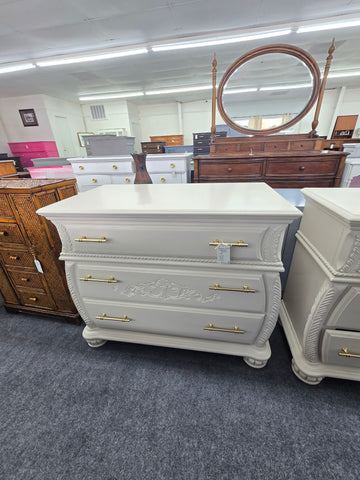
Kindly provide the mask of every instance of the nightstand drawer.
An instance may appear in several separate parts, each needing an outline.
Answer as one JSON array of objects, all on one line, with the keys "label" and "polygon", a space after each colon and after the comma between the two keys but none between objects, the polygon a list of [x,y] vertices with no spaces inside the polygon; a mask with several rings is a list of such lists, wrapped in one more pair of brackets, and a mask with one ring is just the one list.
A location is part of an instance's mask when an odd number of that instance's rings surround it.
[{"label": "nightstand drawer", "polygon": [[25,267],[35,270],[35,266],[33,256],[26,250],[14,249],[12,250],[9,249],[0,251],[0,254],[3,260],[4,264],[8,266]]},{"label": "nightstand drawer", "polygon": [[82,175],[78,177],[77,176],[77,180],[79,187],[86,186],[98,186],[102,185],[111,184],[111,176],[109,175],[94,174],[96,173],[88,175]]},{"label": "nightstand drawer", "polygon": [[88,175],[99,174],[130,173],[128,174],[134,173],[133,165],[130,159],[123,162],[114,160],[106,161],[100,161],[97,163],[92,162],[90,163],[86,163],[86,159],[84,159],[84,162],[78,163],[73,162],[72,164],[75,175]]},{"label": "nightstand drawer", "polygon": [[201,272],[188,268],[161,267],[151,264],[147,267],[124,267],[108,264],[107,266],[88,263],[86,264],[77,264],[74,270],[78,290],[84,298],[96,298],[110,300],[126,301],[138,304],[144,303],[185,306],[206,309],[215,309],[252,312],[264,312],[266,308],[265,296],[265,281],[267,284],[267,292],[271,291],[274,277],[270,276],[266,279],[261,273],[237,272],[236,274],[220,270],[208,269]]},{"label": "nightstand drawer", "polygon": [[40,290],[44,288],[39,273],[19,271],[20,270],[10,270],[9,268],[8,272],[13,282],[17,287],[31,289],[40,289]]},{"label": "nightstand drawer", "polygon": [[174,307],[147,305],[149,304],[140,305],[118,302],[109,302],[103,303],[85,299],[85,304],[89,315],[89,319],[94,326],[109,329],[179,336],[248,344],[253,343],[264,321],[264,315],[247,313],[202,310],[184,307]]},{"label": "nightstand drawer", "polygon": [[352,332],[336,330],[326,330],[323,337],[321,353],[322,357],[322,361],[326,364],[339,365],[337,366],[360,368],[360,332]]},{"label": "nightstand drawer", "polygon": [[9,223],[0,223],[0,243],[5,244],[13,244],[24,245],[25,243],[23,237],[19,228],[17,224]]},{"label": "nightstand drawer", "polygon": [[30,306],[34,306],[47,309],[53,309],[57,308],[54,302],[50,296],[44,292],[37,291],[33,292],[25,290],[19,290],[18,288],[17,293],[20,296],[22,305]]}]

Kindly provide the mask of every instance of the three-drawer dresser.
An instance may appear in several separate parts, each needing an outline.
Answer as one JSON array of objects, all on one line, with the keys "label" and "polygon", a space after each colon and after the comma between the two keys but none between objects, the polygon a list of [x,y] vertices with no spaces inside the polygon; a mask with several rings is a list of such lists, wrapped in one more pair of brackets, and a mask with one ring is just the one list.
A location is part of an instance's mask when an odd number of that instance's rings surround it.
[{"label": "three-drawer dresser", "polygon": [[75,303],[86,325],[83,335],[90,346],[97,347],[109,340],[149,344],[243,356],[246,362],[254,367],[263,367],[271,355],[269,338],[277,321],[281,292],[279,272],[283,270],[281,255],[284,233],[287,226],[302,213],[264,183],[247,184],[107,185],[81,193],[76,197],[39,209],[38,213],[51,220],[58,229],[62,242],[62,252],[60,258],[64,260],[68,284]]},{"label": "three-drawer dresser", "polygon": [[334,377],[360,381],[360,194],[357,188],[342,188],[334,189],[306,188],[302,190],[305,199],[305,207],[299,230],[296,234],[297,240],[280,311],[281,320],[293,357],[293,371],[303,381],[310,384],[317,384],[325,377]]},{"label": "three-drawer dresser", "polygon": [[[117,156],[106,156],[79,158],[68,158],[76,178],[79,191],[82,192],[98,186],[109,184],[133,184],[135,177],[135,166],[134,161],[131,155],[121,155]],[[146,166],[153,183],[186,183],[191,181],[191,167],[190,163],[192,155],[188,153],[174,154],[151,154],[146,156]]]},{"label": "three-drawer dresser", "polygon": [[4,302],[5,308],[10,311],[18,311],[67,319],[76,323],[81,323],[80,318],[67,287],[63,262],[58,259],[61,248],[60,238],[55,227],[50,222],[35,213],[38,208],[60,201],[77,194],[75,179],[65,180],[49,179],[45,180],[25,179],[15,179],[7,180],[1,179],[0,184],[0,289]]}]

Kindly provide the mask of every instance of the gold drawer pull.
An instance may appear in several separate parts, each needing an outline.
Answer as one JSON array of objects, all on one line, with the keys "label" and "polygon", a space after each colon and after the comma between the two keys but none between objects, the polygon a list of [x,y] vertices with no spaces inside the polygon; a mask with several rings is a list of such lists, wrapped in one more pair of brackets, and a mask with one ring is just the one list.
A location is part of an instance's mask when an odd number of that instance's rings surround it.
[{"label": "gold drawer pull", "polygon": [[130,178],[127,178],[125,179],[126,183],[130,183]]},{"label": "gold drawer pull", "polygon": [[161,179],[162,184],[163,183],[167,181],[166,180],[163,176]]},{"label": "gold drawer pull", "polygon": [[84,166],[79,166],[79,169],[82,170],[84,169]]},{"label": "gold drawer pull", "polygon": [[112,276],[108,279],[91,278],[93,277],[90,275],[85,276],[87,277],[80,277],[80,280],[83,281],[87,281],[102,282],[113,283],[117,283],[118,281]]},{"label": "gold drawer pull", "polygon": [[243,330],[239,330],[239,327],[235,325],[233,329],[220,328],[214,327],[215,326],[211,323],[209,323],[208,327],[204,327],[204,330],[221,332],[234,333],[243,334],[246,332]]},{"label": "gold drawer pull", "polygon": [[348,348],[342,348],[342,350],[337,354],[340,356],[350,357],[355,358],[360,358],[360,354],[353,354],[348,351]]},{"label": "gold drawer pull", "polygon": [[20,260],[20,257],[18,256],[11,255],[8,257],[12,260]]},{"label": "gold drawer pull", "polygon": [[95,178],[93,178],[92,181],[93,183],[97,183],[97,179]]},{"label": "gold drawer pull", "polygon": [[112,169],[113,168],[115,170],[118,168],[117,165],[113,165]]},{"label": "gold drawer pull", "polygon": [[209,243],[209,245],[217,246],[220,245],[227,245],[231,247],[247,247],[248,245],[246,242],[245,244],[243,240],[240,240],[236,242],[222,242],[217,239]]},{"label": "gold drawer pull", "polygon": [[96,319],[107,320],[118,321],[125,322],[129,322],[132,320],[128,319],[127,315],[125,315],[121,318],[113,317],[108,317],[105,312],[100,316],[96,316]]},{"label": "gold drawer pull", "polygon": [[217,283],[213,286],[210,286],[209,289],[214,290],[233,291],[247,293],[254,293],[257,291],[253,289],[251,289],[246,285],[245,285],[241,288],[223,287],[219,286],[221,285]]},{"label": "gold drawer pull", "polygon": [[0,236],[8,236],[8,232],[6,231],[0,231]]},{"label": "gold drawer pull", "polygon": [[29,297],[29,300],[32,301],[36,302],[38,300],[37,297]]},{"label": "gold drawer pull", "polygon": [[171,163],[170,166],[171,168],[175,168],[175,164],[173,163]]},{"label": "gold drawer pull", "polygon": [[28,282],[29,280],[29,278],[24,278],[26,277],[22,278],[21,277],[21,281]]},{"label": "gold drawer pull", "polygon": [[85,236],[80,237],[82,238],[75,238],[75,241],[82,242],[95,242],[102,243],[107,241],[106,237],[94,238],[88,238]]}]

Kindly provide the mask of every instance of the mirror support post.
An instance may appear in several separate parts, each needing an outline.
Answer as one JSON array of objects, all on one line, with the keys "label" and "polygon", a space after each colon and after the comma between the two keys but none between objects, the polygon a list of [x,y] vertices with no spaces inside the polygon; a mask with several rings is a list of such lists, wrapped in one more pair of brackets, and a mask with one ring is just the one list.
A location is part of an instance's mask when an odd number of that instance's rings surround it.
[{"label": "mirror support post", "polygon": [[309,136],[316,136],[316,129],[319,122],[319,115],[325,89],[327,79],[330,68],[331,62],[333,57],[332,55],[335,50],[335,39],[334,37],[328,51],[328,56],[326,60],[326,64],[325,66],[323,78],[320,90],[317,104],[315,112],[314,119],[312,123],[312,129]]},{"label": "mirror support post", "polygon": [[216,80],[217,66],[216,53],[214,53],[214,58],[212,64],[213,68],[212,73],[212,114],[211,133],[211,137],[210,141],[212,144],[215,139],[216,127]]}]

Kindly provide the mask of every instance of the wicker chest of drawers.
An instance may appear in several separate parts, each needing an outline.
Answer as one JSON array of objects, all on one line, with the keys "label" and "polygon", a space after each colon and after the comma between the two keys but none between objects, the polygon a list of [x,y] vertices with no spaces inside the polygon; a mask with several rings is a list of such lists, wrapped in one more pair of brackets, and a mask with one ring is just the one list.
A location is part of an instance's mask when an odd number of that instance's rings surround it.
[{"label": "wicker chest of drawers", "polygon": [[243,356],[247,363],[255,367],[263,367],[271,355],[269,338],[277,321],[281,290],[279,272],[283,270],[281,255],[283,236],[288,224],[302,213],[265,184],[203,185],[188,184],[172,185],[154,185],[109,185],[98,188],[38,211],[56,225],[62,240],[63,249],[60,258],[64,260],[68,282],[74,301],[86,324],[83,334],[90,346],[100,346],[107,340],[141,343]]},{"label": "wicker chest of drawers", "polygon": [[69,320],[79,321],[79,315],[72,301],[66,282],[63,262],[57,260],[62,246],[56,229],[52,224],[36,214],[38,208],[67,198],[76,194],[75,180],[47,180],[19,179],[17,180],[0,180],[0,269],[1,291],[6,309],[12,311],[19,311],[49,316],[65,318]]},{"label": "wicker chest of drawers", "polygon": [[356,188],[323,189],[306,188],[302,190],[306,200],[300,228],[296,235],[297,240],[281,307],[281,319],[293,356],[293,369],[295,374],[306,383],[317,384],[326,376],[360,381],[360,196]]}]

